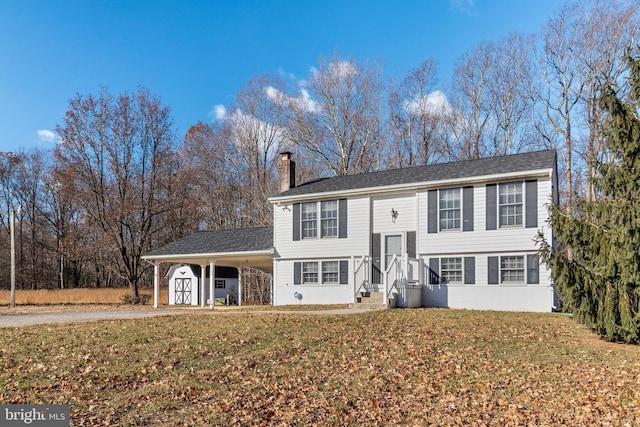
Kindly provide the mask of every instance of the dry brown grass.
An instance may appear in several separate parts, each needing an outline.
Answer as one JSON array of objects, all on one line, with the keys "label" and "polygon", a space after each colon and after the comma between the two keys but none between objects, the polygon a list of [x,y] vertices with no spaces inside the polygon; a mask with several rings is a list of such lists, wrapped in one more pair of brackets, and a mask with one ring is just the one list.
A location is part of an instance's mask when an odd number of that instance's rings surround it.
[{"label": "dry brown grass", "polygon": [[[124,296],[129,294],[130,290],[127,288],[73,288],[75,289],[37,290],[16,290],[16,305],[55,305],[78,304],[122,304]],[[8,305],[10,302],[10,290],[0,290],[0,305]],[[168,300],[168,288],[160,288],[159,300],[161,304],[165,304]],[[153,289],[150,288],[140,289],[141,294],[150,295],[153,301]]]},{"label": "dry brown grass", "polygon": [[0,404],[70,404],[71,426],[184,426],[323,425],[332,426],[445,425],[501,426],[606,425],[615,426],[640,425],[640,354],[638,347],[602,342],[585,327],[564,316],[547,314],[484,312],[459,310],[418,309],[414,310],[389,310],[346,316],[316,316],[293,314],[240,312],[222,315],[201,312],[156,318],[10,328],[0,328]]}]

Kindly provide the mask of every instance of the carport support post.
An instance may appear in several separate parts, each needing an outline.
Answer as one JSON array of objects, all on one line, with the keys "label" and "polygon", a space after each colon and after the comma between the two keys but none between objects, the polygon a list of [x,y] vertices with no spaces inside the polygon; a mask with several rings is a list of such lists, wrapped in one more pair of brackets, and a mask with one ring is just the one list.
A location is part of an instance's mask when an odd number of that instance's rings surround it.
[{"label": "carport support post", "polygon": [[201,268],[200,289],[200,305],[203,309],[205,307],[206,293],[205,295],[206,268],[206,264],[201,264]]},{"label": "carport support post", "polygon": [[238,305],[241,306],[242,294],[242,267],[237,267],[238,275],[238,295],[237,297]]},{"label": "carport support post", "polygon": [[214,291],[215,269],[215,260],[211,259],[210,262],[210,281],[209,285],[210,295],[211,296],[210,301],[210,309],[214,309],[215,298]]},{"label": "carport support post", "polygon": [[156,262],[154,262],[154,308],[158,308],[159,292],[159,264],[156,260]]}]

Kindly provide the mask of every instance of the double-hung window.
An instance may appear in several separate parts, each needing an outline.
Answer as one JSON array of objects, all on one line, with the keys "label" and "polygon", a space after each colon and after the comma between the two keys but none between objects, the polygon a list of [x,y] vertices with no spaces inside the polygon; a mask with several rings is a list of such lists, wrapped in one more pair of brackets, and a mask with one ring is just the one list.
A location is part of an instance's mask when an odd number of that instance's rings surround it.
[{"label": "double-hung window", "polygon": [[338,200],[330,200],[328,201],[322,201],[320,205],[321,207],[321,237],[338,237]]},{"label": "double-hung window", "polygon": [[443,283],[458,284],[463,283],[462,257],[454,257],[452,258],[441,258],[441,279]]},{"label": "double-hung window", "polygon": [[339,284],[339,261],[322,261],[322,284]]},{"label": "double-hung window", "polygon": [[317,202],[312,202],[310,203],[302,203],[301,208],[302,238],[313,238],[317,237]]},{"label": "double-hung window", "polygon": [[302,262],[302,283],[307,284],[318,284],[318,262]]},{"label": "double-hung window", "polygon": [[500,259],[500,265],[501,283],[525,283],[525,271],[524,256],[502,256]]},{"label": "double-hung window", "polygon": [[347,199],[335,199],[331,200],[326,200],[301,203],[294,203],[292,213],[293,224],[292,235],[293,241],[298,241],[304,239],[347,238]]},{"label": "double-hung window", "polygon": [[461,224],[461,211],[460,188],[455,188],[451,189],[446,189],[440,190],[439,200],[440,222],[440,230],[460,230]]},{"label": "double-hung window", "polygon": [[523,226],[523,193],[522,182],[513,182],[511,183],[501,183],[499,186],[499,226],[502,227]]}]

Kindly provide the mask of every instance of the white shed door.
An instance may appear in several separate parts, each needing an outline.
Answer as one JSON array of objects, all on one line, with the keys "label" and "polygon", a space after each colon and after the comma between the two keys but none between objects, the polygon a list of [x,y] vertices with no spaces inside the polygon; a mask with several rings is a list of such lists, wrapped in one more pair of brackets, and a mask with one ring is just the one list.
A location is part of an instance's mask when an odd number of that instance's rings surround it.
[{"label": "white shed door", "polygon": [[175,278],[175,304],[191,304],[191,296],[192,282],[191,278]]}]

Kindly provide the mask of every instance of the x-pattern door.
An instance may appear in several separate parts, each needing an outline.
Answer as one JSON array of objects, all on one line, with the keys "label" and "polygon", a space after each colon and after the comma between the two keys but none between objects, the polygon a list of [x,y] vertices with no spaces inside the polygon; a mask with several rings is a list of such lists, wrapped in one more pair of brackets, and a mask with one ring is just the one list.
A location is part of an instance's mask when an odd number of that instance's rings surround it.
[{"label": "x-pattern door", "polygon": [[191,304],[191,278],[175,278],[175,304]]}]

